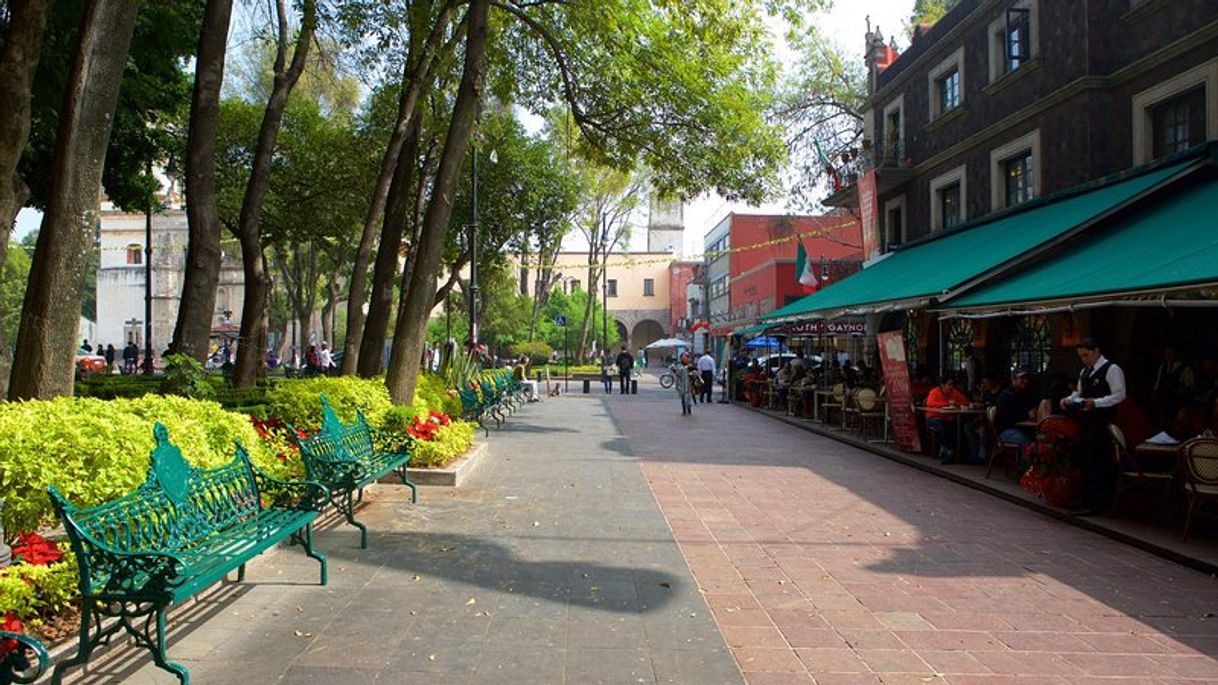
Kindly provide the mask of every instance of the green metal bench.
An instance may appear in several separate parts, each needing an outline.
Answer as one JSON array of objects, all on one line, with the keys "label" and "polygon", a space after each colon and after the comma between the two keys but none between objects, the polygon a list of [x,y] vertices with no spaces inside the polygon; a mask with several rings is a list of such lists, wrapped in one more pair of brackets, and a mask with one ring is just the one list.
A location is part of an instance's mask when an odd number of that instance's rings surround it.
[{"label": "green metal bench", "polygon": [[[146,481],[135,492],[93,508],[77,508],[52,485],[47,489],[79,563],[82,603],[78,654],[56,666],[53,682],[59,683],[64,668],[86,663],[97,645],[106,644],[122,628],[140,645],[150,650],[157,666],[174,674],[183,685],[189,682],[189,669],[168,659],[166,652],[166,611],[238,570],[238,581],[244,580],[246,562],[287,538],[304,545],[305,554],[321,563],[320,585],[327,584],[326,556],[313,548],[311,525],[328,498],[327,490],[317,483],[281,481],[267,476],[251,463],[246,450],[238,443],[234,459],[225,466],[204,470],[191,466],[169,439],[166,428],[158,422],[154,428],[155,444]],[[108,627],[101,624],[104,616],[116,619]]]},{"label": "green metal bench", "polygon": [[[489,438],[489,429],[486,425],[484,420],[488,413],[486,405],[480,397],[478,391],[472,388],[458,388],[458,395],[462,403],[461,419],[474,421],[483,429],[485,434]],[[495,418],[497,426],[502,422],[497,418]]]},{"label": "green metal bench", "polygon": [[[361,411],[354,423],[344,424],[334,411],[324,394],[321,398],[322,408],[322,425],[318,433],[307,438],[293,437],[300,450],[308,479],[325,484],[330,490],[332,503],[349,524],[360,530],[360,548],[367,548],[367,527],[355,519],[354,511],[362,497],[364,487],[391,473],[397,475],[410,490],[412,503],[417,503],[417,487],[409,478],[407,468],[410,458],[411,438],[405,434],[394,434],[370,427]],[[300,435],[294,428],[289,427],[291,436]]]},{"label": "green metal bench", "polygon": [[[29,635],[4,631],[0,631],[0,644],[11,640],[15,642],[15,648],[0,660],[0,685],[27,684],[32,683],[39,679],[51,665],[48,654],[40,641]],[[29,653],[33,651],[33,660]]]}]

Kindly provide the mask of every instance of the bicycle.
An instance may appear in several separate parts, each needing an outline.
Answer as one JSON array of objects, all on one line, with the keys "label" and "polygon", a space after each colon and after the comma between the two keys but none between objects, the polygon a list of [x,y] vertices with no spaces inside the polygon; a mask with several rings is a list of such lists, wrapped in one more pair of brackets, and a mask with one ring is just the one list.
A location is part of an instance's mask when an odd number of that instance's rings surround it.
[{"label": "bicycle", "polygon": [[659,378],[659,382],[662,388],[667,389],[672,388],[675,382],[675,377],[671,371],[664,371]]}]

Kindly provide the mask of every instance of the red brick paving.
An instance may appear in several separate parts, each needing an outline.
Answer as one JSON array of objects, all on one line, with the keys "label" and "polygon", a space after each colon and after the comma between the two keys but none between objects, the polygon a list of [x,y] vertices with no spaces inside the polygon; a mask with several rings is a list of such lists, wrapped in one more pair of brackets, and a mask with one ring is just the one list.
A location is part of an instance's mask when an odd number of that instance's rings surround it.
[{"label": "red brick paving", "polygon": [[864,683],[975,684],[1197,683],[1218,681],[1218,582],[1154,556],[1048,518],[993,497],[735,407],[698,405],[693,417],[682,418],[673,396],[643,390],[637,397],[612,398],[609,407],[636,454],[728,644],[749,685]]}]

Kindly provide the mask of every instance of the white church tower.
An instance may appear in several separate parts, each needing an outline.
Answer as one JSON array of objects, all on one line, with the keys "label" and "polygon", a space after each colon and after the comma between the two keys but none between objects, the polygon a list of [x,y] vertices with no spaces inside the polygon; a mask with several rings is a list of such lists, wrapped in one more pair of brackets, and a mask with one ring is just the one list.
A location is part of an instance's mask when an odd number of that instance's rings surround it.
[{"label": "white church tower", "polygon": [[650,198],[648,229],[648,252],[659,253],[671,252],[678,258],[683,250],[684,223],[683,218],[683,205],[678,199],[664,198],[654,195]]}]

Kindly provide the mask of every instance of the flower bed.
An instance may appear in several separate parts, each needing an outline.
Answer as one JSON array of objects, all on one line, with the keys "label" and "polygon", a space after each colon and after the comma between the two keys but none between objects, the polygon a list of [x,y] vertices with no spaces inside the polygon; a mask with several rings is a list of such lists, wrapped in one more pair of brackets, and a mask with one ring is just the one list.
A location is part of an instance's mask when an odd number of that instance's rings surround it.
[{"label": "flower bed", "polygon": [[[51,641],[75,632],[74,602],[78,595],[76,559],[67,548],[67,543],[58,544],[33,533],[21,533],[13,546],[13,564],[0,572],[0,606],[4,609],[3,630],[32,634],[46,641]],[[11,643],[0,642],[0,659],[9,655],[16,647],[15,641]]]}]

